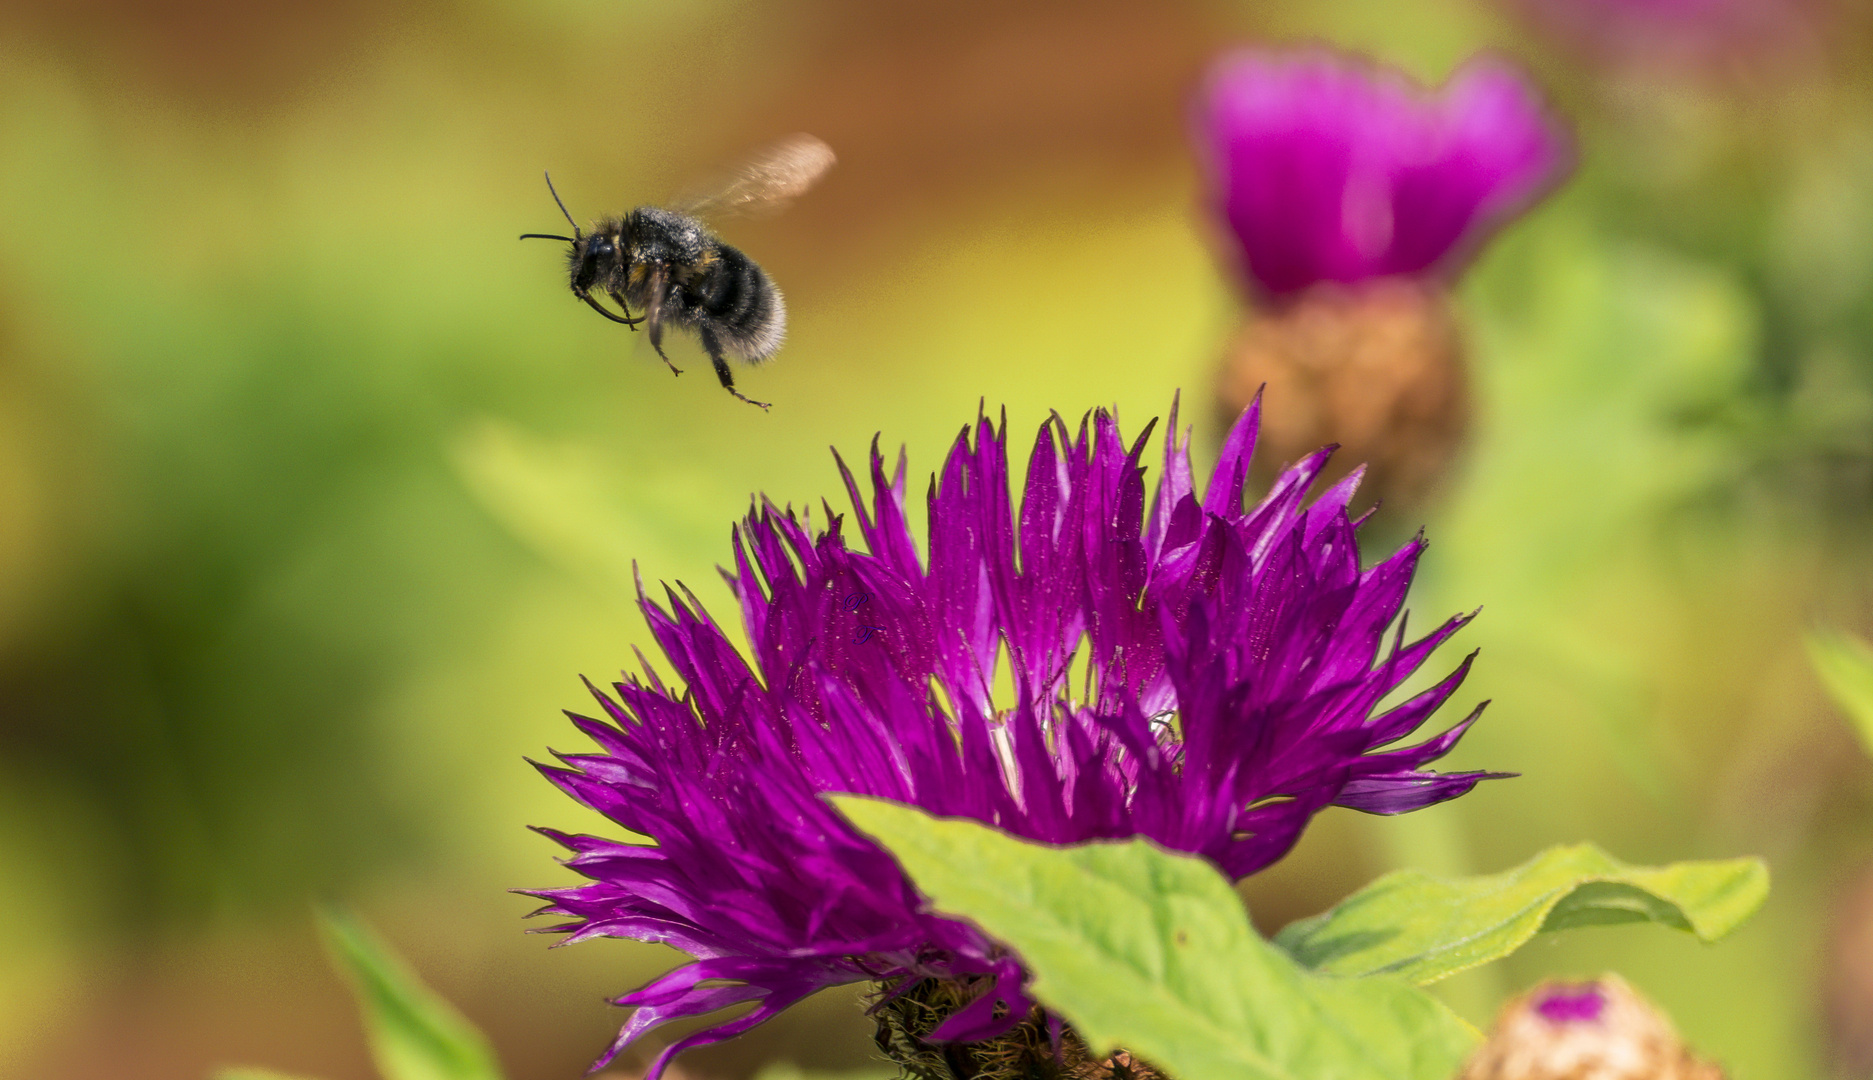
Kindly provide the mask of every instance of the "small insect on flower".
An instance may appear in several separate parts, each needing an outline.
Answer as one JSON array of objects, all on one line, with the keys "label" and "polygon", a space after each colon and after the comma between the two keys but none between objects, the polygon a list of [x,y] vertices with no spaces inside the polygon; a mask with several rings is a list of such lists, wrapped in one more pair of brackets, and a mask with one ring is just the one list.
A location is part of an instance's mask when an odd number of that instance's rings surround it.
[{"label": "small insect on flower", "polygon": [[[521,237],[567,241],[571,292],[606,318],[634,328],[645,323],[651,344],[673,373],[681,374],[660,346],[665,323],[696,332],[724,388],[735,397],[766,409],[769,404],[751,400],[736,390],[726,357],[757,364],[777,353],[785,335],[786,313],[781,293],[755,261],[713,235],[699,217],[777,208],[808,190],[836,160],[829,146],[813,136],[802,134],[787,138],[749,161],[728,179],[697,195],[678,201],[673,209],[642,205],[622,217],[603,218],[582,233],[547,178],[549,190],[573,229],[573,235],[525,234]],[[608,295],[624,313],[617,314],[601,304],[593,292]],[[632,316],[633,305],[644,313]]]}]

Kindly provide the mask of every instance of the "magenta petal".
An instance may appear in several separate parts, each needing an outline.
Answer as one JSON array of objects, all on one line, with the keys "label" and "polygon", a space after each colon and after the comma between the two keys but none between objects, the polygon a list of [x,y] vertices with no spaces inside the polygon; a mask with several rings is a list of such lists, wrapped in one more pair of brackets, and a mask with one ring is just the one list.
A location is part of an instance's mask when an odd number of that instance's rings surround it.
[{"label": "magenta petal", "polygon": [[[820,988],[849,980],[834,977],[823,982],[801,977],[775,965],[736,959],[700,961],[679,969],[614,1002],[635,1011],[592,1071],[603,1068],[642,1034],[670,1020],[702,1015],[752,999],[762,1004],[749,1013],[695,1033],[664,1048],[645,1073],[645,1080],[658,1080],[669,1061],[683,1049],[720,1042],[751,1029]],[[736,980],[728,986],[702,986],[715,980]]]},{"label": "magenta petal", "polygon": [[[1017,965],[1004,964],[989,990],[959,1011],[949,1017],[932,1032],[933,1041],[982,1041],[999,1035],[1011,1026],[1007,1017],[1025,1018],[1034,1005],[1022,987],[1024,976]],[[1004,1017],[999,1020],[995,1014],[999,1007]]]}]

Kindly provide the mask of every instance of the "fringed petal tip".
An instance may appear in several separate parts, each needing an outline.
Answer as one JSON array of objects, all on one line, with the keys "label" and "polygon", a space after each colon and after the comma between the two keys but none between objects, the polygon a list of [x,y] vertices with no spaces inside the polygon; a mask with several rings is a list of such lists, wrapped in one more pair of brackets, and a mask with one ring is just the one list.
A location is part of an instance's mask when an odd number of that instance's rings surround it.
[{"label": "fringed petal tip", "polygon": [[1333,805],[1381,816],[1392,816],[1418,810],[1465,795],[1483,781],[1518,777],[1520,773],[1479,771],[1447,774],[1424,772],[1403,773],[1392,776],[1375,776],[1348,783]]},{"label": "fringed petal tip", "polygon": [[[703,1015],[750,1001],[759,1002],[755,1010],[698,1031],[667,1045],[656,1055],[644,1073],[644,1080],[659,1080],[669,1063],[683,1050],[718,1043],[747,1032],[816,991],[835,983],[767,961],[738,958],[700,960],[663,976],[644,987],[611,1002],[634,1011],[611,1044],[587,1072],[588,1076],[605,1068],[648,1031],[670,1021]],[[725,981],[728,985],[707,985]]]}]

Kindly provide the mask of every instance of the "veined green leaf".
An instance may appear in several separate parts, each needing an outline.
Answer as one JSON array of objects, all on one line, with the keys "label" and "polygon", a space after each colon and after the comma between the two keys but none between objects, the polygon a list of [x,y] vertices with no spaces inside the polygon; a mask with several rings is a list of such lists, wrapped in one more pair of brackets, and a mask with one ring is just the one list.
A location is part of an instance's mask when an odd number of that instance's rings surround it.
[{"label": "veined green leaf", "polygon": [[1394,978],[1345,979],[1308,973],[1256,934],[1232,885],[1207,863],[1140,840],[1059,848],[1025,843],[972,820],[937,820],[913,808],[852,795],[831,798],[853,823],[888,848],[938,911],[967,918],[1016,950],[1033,976],[1033,995],[1071,1022],[1098,1056],[1121,1047],[1184,1080],[1449,1080],[1476,1039],[1469,1027],[1426,993]]},{"label": "veined green leaf", "polygon": [[428,988],[395,953],[354,918],[341,912],[323,911],[319,920],[335,962],[350,981],[364,1017],[373,1057],[384,1080],[501,1080],[502,1072],[484,1036],[445,1000]]},{"label": "veined green leaf", "polygon": [[1834,702],[1847,716],[1866,751],[1873,755],[1873,646],[1857,636],[1833,631],[1819,631],[1806,635],[1806,645],[1811,663]]},{"label": "veined green leaf", "polygon": [[1691,932],[1707,943],[1728,934],[1758,909],[1768,893],[1768,871],[1759,858],[1677,863],[1658,868],[1632,867],[1615,860],[1591,844],[1553,847],[1521,866],[1499,874],[1455,880],[1438,879],[1410,869],[1387,874],[1323,914],[1288,925],[1274,940],[1305,967],[1338,975],[1394,974],[1421,985],[1512,953],[1539,932],[1648,920]]}]

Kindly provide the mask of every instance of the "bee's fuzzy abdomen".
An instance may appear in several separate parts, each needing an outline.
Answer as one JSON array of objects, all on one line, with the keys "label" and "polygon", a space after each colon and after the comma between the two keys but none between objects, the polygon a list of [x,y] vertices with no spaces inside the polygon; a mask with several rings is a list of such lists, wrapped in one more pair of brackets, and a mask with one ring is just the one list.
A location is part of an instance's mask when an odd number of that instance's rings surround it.
[{"label": "bee's fuzzy abdomen", "polygon": [[728,355],[747,362],[760,362],[776,354],[784,339],[786,319],[784,299],[776,286],[756,263],[731,245],[717,243],[717,258],[703,287],[697,290],[693,315],[713,328]]}]

